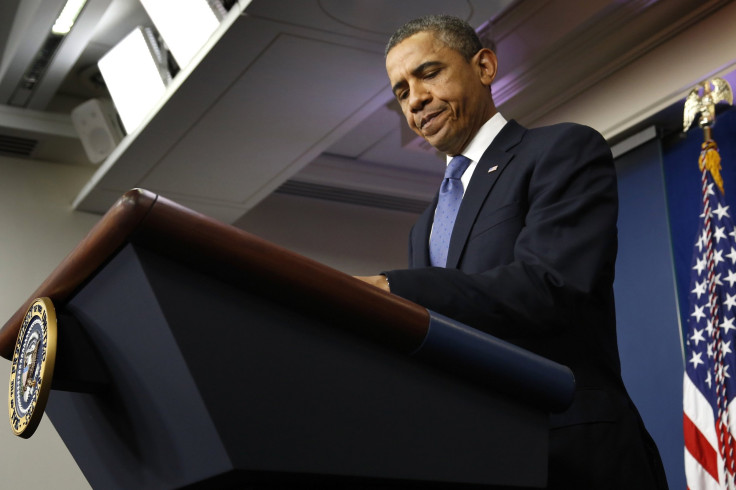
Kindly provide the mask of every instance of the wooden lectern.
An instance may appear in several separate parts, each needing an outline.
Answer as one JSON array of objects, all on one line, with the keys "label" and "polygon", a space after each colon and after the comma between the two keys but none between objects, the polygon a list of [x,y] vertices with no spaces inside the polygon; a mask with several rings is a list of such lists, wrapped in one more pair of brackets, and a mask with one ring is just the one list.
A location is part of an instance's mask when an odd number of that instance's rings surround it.
[{"label": "wooden lectern", "polygon": [[[541,488],[546,482],[549,412],[563,410],[571,401],[575,383],[570,370],[465,326],[315,262],[142,190],[128,191],[32,296],[52,298],[59,318],[59,343],[54,381],[46,412],[93,488]],[[9,359],[27,305],[23,305],[0,331],[0,354]]]}]

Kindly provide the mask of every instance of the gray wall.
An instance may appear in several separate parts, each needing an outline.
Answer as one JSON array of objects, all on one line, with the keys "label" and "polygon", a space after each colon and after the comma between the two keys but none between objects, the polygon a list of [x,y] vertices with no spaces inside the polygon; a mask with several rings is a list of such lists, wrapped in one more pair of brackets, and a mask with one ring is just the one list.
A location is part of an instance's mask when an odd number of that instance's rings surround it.
[{"label": "gray wall", "polygon": [[[70,204],[76,192],[91,177],[91,169],[0,157],[0,324],[4,324],[63,258],[85,235],[100,217],[71,211]],[[47,418],[43,419],[35,435],[30,440],[23,440],[14,436],[5,415],[0,417],[0,470],[4,488],[44,488],[75,489],[87,487],[86,481]],[[10,379],[10,362],[0,357],[0,379]],[[1,396],[7,398],[7,387]]]}]

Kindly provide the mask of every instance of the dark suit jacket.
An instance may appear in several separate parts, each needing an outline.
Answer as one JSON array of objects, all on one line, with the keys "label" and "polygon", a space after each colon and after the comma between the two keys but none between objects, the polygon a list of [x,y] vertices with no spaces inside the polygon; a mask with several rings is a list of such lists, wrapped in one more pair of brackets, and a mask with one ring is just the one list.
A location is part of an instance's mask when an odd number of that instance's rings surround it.
[{"label": "dark suit jacket", "polygon": [[617,242],[617,198],[616,177],[610,150],[601,135],[586,126],[564,124],[529,130],[510,120],[481,158],[466,190],[451,237],[446,268],[429,267],[428,240],[437,199],[420,217],[410,235],[410,269],[386,272],[393,293],[566,365],[574,371],[577,386],[575,400],[566,412],[551,416],[550,488],[664,488],[652,482],[664,478],[659,456],[625,390],[621,377],[616,335],[613,284]]}]

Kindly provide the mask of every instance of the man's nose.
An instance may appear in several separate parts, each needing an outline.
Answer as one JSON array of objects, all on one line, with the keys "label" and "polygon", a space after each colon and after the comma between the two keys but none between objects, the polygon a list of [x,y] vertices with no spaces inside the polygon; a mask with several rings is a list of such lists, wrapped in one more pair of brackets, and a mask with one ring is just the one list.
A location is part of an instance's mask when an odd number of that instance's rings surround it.
[{"label": "man's nose", "polygon": [[409,105],[412,112],[417,112],[421,110],[431,99],[431,94],[425,89],[411,89],[409,100]]}]

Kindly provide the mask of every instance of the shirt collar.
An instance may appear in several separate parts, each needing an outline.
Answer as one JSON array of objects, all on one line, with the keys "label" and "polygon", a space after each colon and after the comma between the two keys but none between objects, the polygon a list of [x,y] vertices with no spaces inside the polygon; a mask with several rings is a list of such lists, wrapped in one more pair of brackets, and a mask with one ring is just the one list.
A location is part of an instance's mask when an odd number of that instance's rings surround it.
[{"label": "shirt collar", "polygon": [[[498,112],[484,123],[470,142],[461,153],[474,162],[478,162],[488,148],[507,122],[508,121]],[[447,163],[448,165],[452,157],[447,155]]]}]

